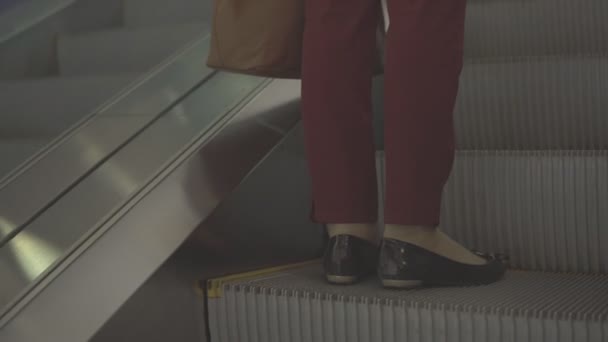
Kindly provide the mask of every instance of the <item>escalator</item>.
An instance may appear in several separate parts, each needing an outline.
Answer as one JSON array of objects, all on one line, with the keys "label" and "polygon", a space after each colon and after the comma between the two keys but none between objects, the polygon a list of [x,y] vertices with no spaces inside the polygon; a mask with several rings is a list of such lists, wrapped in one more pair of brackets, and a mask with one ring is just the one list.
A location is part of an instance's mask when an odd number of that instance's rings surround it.
[{"label": "escalator", "polygon": [[[503,281],[484,287],[423,289],[400,291],[382,289],[378,279],[370,279],[358,285],[342,287],[329,285],[323,280],[320,262],[301,263],[208,279],[199,288],[207,295],[211,341],[522,341],[608,341],[608,255],[604,248],[608,235],[608,125],[606,87],[608,67],[606,56],[608,6],[600,1],[471,1],[468,8],[466,59],[456,112],[458,151],[453,173],[445,190],[441,228],[470,248],[510,255],[511,270]],[[384,185],[384,155],[378,152],[379,182],[382,193]]]},{"label": "escalator", "polygon": [[[0,190],[0,341],[209,341],[213,342],[270,341],[577,341],[608,342],[608,250],[608,174],[608,4],[601,0],[468,1],[465,60],[456,112],[457,154],[453,172],[445,190],[441,229],[469,248],[509,255],[511,268],[503,282],[481,287],[420,289],[407,291],[385,290],[374,277],[356,286],[331,286],[324,282],[318,260],[325,240],[322,227],[308,221],[310,195],[299,115],[299,82],[222,73],[204,67],[209,41],[210,2],[196,0],[57,0],[63,7],[0,46],[1,61],[14,61],[17,49],[54,26],[53,67],[44,64],[0,70],[0,132],[2,164]],[[382,77],[374,80],[374,102],[380,199],[385,191],[382,125]]]},{"label": "escalator", "polygon": [[[3,69],[2,77],[10,89],[0,92],[3,142],[12,143],[1,157],[7,172],[0,177],[0,341],[88,341],[186,239],[192,232],[265,156],[297,121],[297,84],[215,72],[204,65],[209,43],[207,2],[193,1],[172,5],[148,7],[151,3],[134,1],[57,0],[41,2],[25,2],[8,14],[24,20],[32,16],[31,25],[2,25],[0,55],[3,61],[13,61],[11,68]],[[128,77],[127,82],[100,88],[87,86],[101,78]],[[21,149],[30,137],[40,144]],[[229,159],[223,154],[231,149],[237,154]],[[40,62],[37,55],[51,57]],[[13,155],[14,162],[4,164]],[[126,222],[135,218],[138,223]]]},{"label": "escalator", "polygon": [[[7,30],[0,50],[2,69],[0,73],[0,110],[3,122],[0,128],[0,151],[4,157],[0,172],[0,180],[34,154],[48,145],[56,138],[118,94],[185,45],[209,30],[207,2],[192,1],[174,7],[169,20],[157,20],[158,14],[149,2],[126,0],[108,2],[51,0],[43,4],[36,0],[28,0],[5,11],[0,28]],[[44,16],[34,28],[27,29],[28,18],[38,13]]]}]

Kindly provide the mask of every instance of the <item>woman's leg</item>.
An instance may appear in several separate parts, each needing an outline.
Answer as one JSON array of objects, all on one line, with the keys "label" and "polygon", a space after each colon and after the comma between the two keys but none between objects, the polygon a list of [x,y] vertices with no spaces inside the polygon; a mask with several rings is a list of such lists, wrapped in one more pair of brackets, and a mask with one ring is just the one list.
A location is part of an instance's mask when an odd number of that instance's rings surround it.
[{"label": "woman's leg", "polygon": [[454,154],[453,109],[457,95],[459,78],[463,61],[463,45],[465,8],[466,0],[388,0],[390,23],[387,39],[385,77],[385,143],[387,190],[385,222],[389,224],[438,226],[442,190],[451,170]]},{"label": "woman's leg", "polygon": [[371,94],[372,75],[376,52],[375,38],[378,16],[379,0],[306,0],[306,25],[303,51],[302,100],[303,121],[308,162],[312,179],[313,219],[325,223],[354,224],[374,224],[377,219],[377,193],[375,163],[375,150],[373,142]]},{"label": "woman's leg", "polygon": [[327,280],[332,283],[351,284],[375,271],[377,256],[377,190],[372,122],[372,107],[371,96],[372,74],[375,58],[375,38],[379,0],[306,0],[306,27],[304,35],[302,89],[302,107],[307,155],[312,182],[313,210],[312,214],[314,221],[326,223],[330,238],[324,258],[324,269]]},{"label": "woman's leg", "polygon": [[386,226],[384,237],[413,243],[454,260],[471,264],[484,264],[485,260],[472,253],[435,228],[439,225],[442,191],[451,171],[455,149],[453,119],[453,110],[458,90],[459,78],[463,63],[463,46],[466,0],[388,0],[391,21],[387,40],[385,86],[385,141],[387,189],[385,218]]}]

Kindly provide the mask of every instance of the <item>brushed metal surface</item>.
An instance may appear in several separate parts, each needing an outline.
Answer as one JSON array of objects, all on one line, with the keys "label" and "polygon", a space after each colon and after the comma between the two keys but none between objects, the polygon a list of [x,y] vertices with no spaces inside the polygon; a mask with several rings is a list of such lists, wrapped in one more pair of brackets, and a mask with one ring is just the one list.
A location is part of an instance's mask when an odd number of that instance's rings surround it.
[{"label": "brushed metal surface", "polygon": [[99,112],[104,115],[155,115],[166,108],[188,92],[197,84],[215,72],[200,61],[205,61],[208,51],[210,38],[208,34],[203,34],[175,53],[174,57],[156,67],[153,71],[143,78],[138,86],[134,87],[110,105]]},{"label": "brushed metal surface", "polygon": [[0,158],[2,158],[2,162],[0,165],[0,178],[11,171],[16,167],[27,160],[28,156],[34,154],[48,143],[43,139],[0,139]]},{"label": "brushed metal surface", "polygon": [[59,35],[57,39],[58,72],[63,76],[96,75],[139,72],[145,73],[196,39],[209,32],[209,24],[202,22],[197,23],[176,25],[169,27],[162,27],[141,29],[113,28],[88,32],[71,33]]},{"label": "brushed metal surface", "polygon": [[1,17],[0,26],[0,43],[4,42],[34,26],[43,20],[73,4],[77,0],[46,0],[44,1],[27,1],[23,2],[9,11],[4,13]]},{"label": "brushed metal surface", "polygon": [[[26,289],[33,284],[97,223],[117,206],[129,198],[153,175],[155,171],[183,149],[202,131],[206,130],[252,92],[265,83],[264,79],[227,74],[219,74],[200,87],[197,91],[139,135],[72,188],[65,192],[56,202],[42,212],[22,230],[0,248],[0,278],[8,280],[0,285],[0,307],[4,307],[15,300]],[[103,118],[113,123],[107,126],[115,130],[121,120],[143,120],[145,117],[117,117]],[[92,148],[89,154],[92,160],[97,162],[99,155],[104,155],[104,150],[97,151]],[[135,123],[131,128],[139,129],[140,125]],[[44,174],[40,182],[44,182]],[[54,165],[54,170],[60,169]]]},{"label": "brushed metal surface", "polygon": [[28,79],[46,77],[50,75],[57,75],[56,35],[68,32],[82,32],[102,29],[121,25],[123,0],[84,0],[48,1],[42,0],[28,1],[18,0],[22,4],[14,9],[20,12],[25,17],[32,15],[29,11],[27,3],[36,6],[47,6],[52,7],[61,2],[66,3],[48,12],[42,11],[34,21],[17,16],[7,20],[0,18],[0,32],[4,24],[10,25],[15,22],[24,26],[16,35],[9,34],[3,41],[0,33],[0,79]]},{"label": "brushed metal surface", "polygon": [[124,25],[129,28],[159,27],[187,23],[198,22],[212,19],[213,13],[213,0],[174,0],[170,1],[164,0],[124,0]]},{"label": "brushed metal surface", "polygon": [[0,189],[0,249],[30,220],[46,208],[48,204],[58,197],[91,169],[140,129],[151,118],[141,117],[112,117],[97,119],[94,125],[87,125],[72,136],[70,140],[60,145],[50,153],[44,156],[36,163],[36,167],[29,168],[22,176],[17,178]]},{"label": "brushed metal surface", "polygon": [[0,139],[44,139],[50,142],[77,123],[112,97],[128,89],[137,78],[138,74],[126,73],[110,75],[94,75],[71,77],[49,77],[41,79],[33,79],[4,81],[0,80],[0,135]]},{"label": "brushed metal surface", "polygon": [[[102,115],[98,117],[95,112],[53,142],[48,148],[43,150],[5,178],[0,180],[0,216],[2,224],[0,231],[0,247],[4,244],[47,206],[100,162],[111,155],[117,147],[126,142],[131,136],[164,111],[180,100],[200,82],[207,80],[214,73],[200,62],[208,48],[208,36],[197,40],[174,57],[143,77],[131,87],[99,110]],[[143,118],[125,119],[125,122],[138,122],[138,125],[109,125],[110,120],[102,117],[123,117],[136,113]],[[91,145],[95,145],[95,153],[91,154],[89,150]],[[82,141],[88,141],[84,146]]]},{"label": "brushed metal surface", "polygon": [[[96,334],[91,342],[139,341],[154,342],[177,341],[207,341],[205,332],[207,317],[202,305],[203,299],[191,286],[199,281],[234,272],[240,272],[285,262],[296,262],[317,257],[323,242],[322,227],[309,221],[310,201],[309,177],[302,145],[301,133],[299,125],[297,130],[290,131],[281,142],[217,207],[160,269],[142,285]],[[233,163],[228,155],[237,156],[251,153],[251,141],[259,144],[267,139],[256,140],[255,129],[242,136],[239,143],[227,145],[225,159],[214,155],[202,167],[209,176]],[[284,121],[296,122],[297,105],[286,104],[278,106],[283,110],[265,109],[267,121],[272,121],[271,112],[276,112],[275,118]],[[221,138],[214,148],[210,145],[204,148],[208,151],[221,149]],[[285,86],[271,92],[276,96],[286,92]],[[260,101],[251,106],[261,105]],[[269,134],[268,139],[275,139]]]},{"label": "brushed metal surface", "polygon": [[[286,81],[275,81],[248,105],[240,110],[232,111],[237,115],[228,121],[215,122],[214,129],[206,134],[195,130],[191,122],[182,122],[182,128],[192,132],[189,139],[181,139],[193,142],[189,147],[183,143],[178,156],[173,152],[173,158],[162,165],[139,167],[144,156],[161,153],[161,145],[168,143],[159,137],[159,131],[147,136],[152,140],[124,154],[123,165],[151,172],[152,177],[144,181],[144,187],[133,195],[126,205],[116,207],[113,215],[100,217],[98,229],[85,228],[92,234],[87,238],[80,236],[81,241],[64,261],[57,267],[9,313],[4,316],[0,324],[0,341],[84,341],[91,337],[112,314],[179,246],[184,240],[217,205],[240,184],[251,171],[285,135],[267,126],[268,117],[279,114],[274,108],[283,107],[281,114],[292,117],[291,122],[296,123],[298,114],[296,98],[300,95],[297,84]],[[219,93],[243,93],[246,77],[223,74],[227,78],[239,78],[240,82],[229,82],[233,90],[224,88]],[[192,102],[192,120],[204,114],[210,103],[200,100]],[[277,98],[275,91],[281,91],[290,98]],[[166,136],[167,140],[178,139],[177,135]],[[66,205],[61,216],[66,216],[65,209],[74,210]],[[202,103],[207,104],[203,109],[195,106]],[[175,119],[177,111],[167,116]],[[292,92],[284,91],[287,84]]]}]

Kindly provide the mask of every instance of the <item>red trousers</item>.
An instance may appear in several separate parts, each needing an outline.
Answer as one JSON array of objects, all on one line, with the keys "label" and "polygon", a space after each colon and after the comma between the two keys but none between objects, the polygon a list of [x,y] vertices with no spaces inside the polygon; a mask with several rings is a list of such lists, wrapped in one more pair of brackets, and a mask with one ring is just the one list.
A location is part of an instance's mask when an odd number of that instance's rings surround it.
[{"label": "red trousers", "polygon": [[[453,113],[463,61],[463,42],[466,0],[388,0],[390,27],[387,35],[384,86],[385,126],[384,130],[386,167],[385,223],[407,225],[438,225],[443,187],[451,171],[455,152]],[[304,37],[302,88],[302,107],[306,150],[312,182],[313,220],[325,223],[371,223],[377,221],[377,184],[373,135],[371,89],[376,50],[376,33],[380,0],[306,0],[306,27]]]}]

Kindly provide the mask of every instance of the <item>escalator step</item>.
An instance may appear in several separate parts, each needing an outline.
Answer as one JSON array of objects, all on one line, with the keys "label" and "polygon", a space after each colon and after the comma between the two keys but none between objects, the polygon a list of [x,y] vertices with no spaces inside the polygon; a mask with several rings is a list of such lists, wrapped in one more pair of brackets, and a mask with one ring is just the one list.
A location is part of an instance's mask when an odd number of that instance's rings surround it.
[{"label": "escalator step", "polygon": [[528,57],[495,59],[468,63],[463,72],[455,115],[459,149],[519,149],[523,150],[544,149],[591,149],[608,147],[608,116],[604,114],[608,109],[608,99],[605,95],[608,84],[608,58],[601,56],[589,57]]},{"label": "escalator step", "polygon": [[403,291],[381,289],[378,281],[373,278],[357,285],[344,287],[329,285],[322,279],[320,264],[301,266],[252,279],[235,277],[222,283],[215,281],[221,290],[208,299],[211,337],[213,342],[274,341],[288,342],[311,341],[317,342],[360,341],[406,341],[410,342],[427,341],[502,341],[533,342],[578,341],[599,342],[608,340],[608,275],[565,274],[510,271],[503,281],[489,286],[464,288],[423,289]]},{"label": "escalator step", "polygon": [[605,19],[608,14],[608,2],[601,0],[503,0],[499,1],[469,0],[467,11],[465,55],[470,58],[508,56],[591,54],[608,52],[608,23]]},{"label": "escalator step", "polygon": [[[504,253],[510,256],[512,266],[526,270],[559,272],[608,273],[608,250],[604,247],[608,241],[608,151],[458,151],[453,170],[444,192],[441,225],[443,230],[468,247],[483,251]],[[377,156],[380,167],[379,177],[383,178],[384,154],[380,152]],[[380,179],[381,189],[386,185],[385,179]]]},{"label": "escalator step", "polygon": [[[603,55],[591,56],[552,56],[506,57],[467,61],[462,73],[458,98],[455,108],[455,127],[457,135],[458,149],[493,150],[505,149],[514,150],[561,149],[607,149],[608,145],[608,98],[605,94],[608,88],[608,58]],[[378,146],[383,147],[383,81],[380,77],[374,85],[376,133]]]}]

